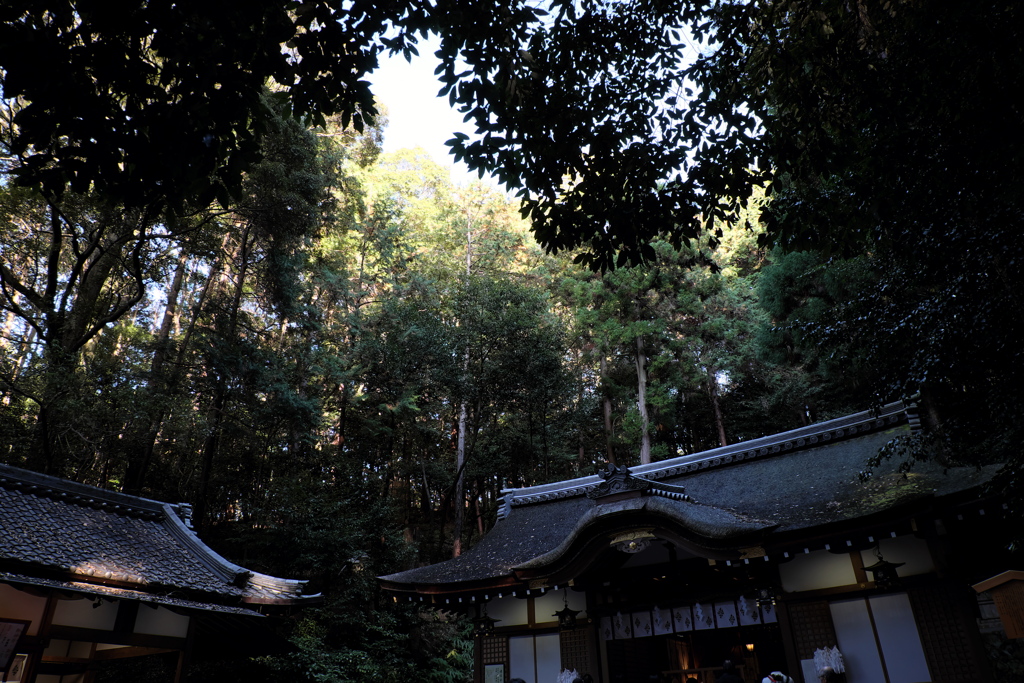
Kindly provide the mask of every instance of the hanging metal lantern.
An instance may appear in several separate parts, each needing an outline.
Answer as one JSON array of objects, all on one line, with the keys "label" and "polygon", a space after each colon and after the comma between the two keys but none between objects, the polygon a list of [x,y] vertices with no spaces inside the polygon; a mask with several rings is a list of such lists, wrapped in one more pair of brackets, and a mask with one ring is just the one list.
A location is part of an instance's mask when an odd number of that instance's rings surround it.
[{"label": "hanging metal lantern", "polygon": [[481,616],[476,617],[473,621],[474,627],[474,636],[479,637],[485,637],[493,634],[495,626],[500,620],[495,619],[488,616],[486,608],[486,603],[481,603],[482,612]]},{"label": "hanging metal lantern", "polygon": [[883,589],[890,589],[899,586],[901,582],[897,572],[897,568],[902,566],[906,563],[893,563],[888,561],[883,558],[879,548],[876,545],[875,552],[878,561],[870,566],[864,567],[865,571],[871,572],[874,577],[874,581],[877,587]]},{"label": "hanging metal lantern", "polygon": [[577,616],[581,611],[572,609],[568,606],[567,589],[563,589],[564,595],[564,605],[563,609],[558,611],[552,615],[558,617],[559,626],[560,630],[571,630],[575,628],[577,624]]}]

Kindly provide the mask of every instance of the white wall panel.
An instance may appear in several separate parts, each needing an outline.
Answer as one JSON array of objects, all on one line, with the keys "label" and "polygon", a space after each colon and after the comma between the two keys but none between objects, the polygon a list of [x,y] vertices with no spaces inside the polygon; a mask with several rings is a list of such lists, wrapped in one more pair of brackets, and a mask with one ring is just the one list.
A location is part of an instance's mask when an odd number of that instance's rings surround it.
[{"label": "white wall panel", "polygon": [[113,630],[118,612],[118,601],[100,600],[96,603],[91,599],[75,599],[65,600],[57,600],[52,624],[102,630]]},{"label": "white wall panel", "polygon": [[814,659],[806,659],[804,660],[800,660],[801,670],[805,683],[815,683],[818,679],[816,671]]},{"label": "white wall panel", "polygon": [[838,647],[843,657],[846,670],[847,683],[879,683],[885,681],[879,653],[876,645],[874,632],[867,609],[867,604],[862,598],[829,603],[838,642]]},{"label": "white wall panel", "polygon": [[570,590],[548,591],[545,595],[535,598],[535,618],[537,623],[557,622],[557,618],[554,613],[564,609],[566,597],[570,608],[581,612],[576,618],[585,618],[586,598],[584,593]]},{"label": "white wall panel", "polygon": [[539,635],[535,636],[535,647],[537,662],[537,683],[558,683],[558,677],[561,671],[559,637],[557,633]]},{"label": "white wall panel", "polygon": [[917,683],[931,680],[918,631],[908,596],[904,593],[870,597],[869,601],[890,682],[891,683]]},{"label": "white wall panel", "polygon": [[175,613],[163,607],[154,608],[147,605],[140,605],[137,616],[134,629],[136,633],[184,638],[188,636],[189,617]]},{"label": "white wall panel", "polygon": [[521,678],[527,683],[556,683],[561,669],[559,635],[555,633],[546,634],[509,637],[510,678]]},{"label": "white wall panel", "polygon": [[5,584],[0,584],[0,618],[28,620],[32,623],[27,627],[26,635],[37,636],[38,631],[46,606],[46,598],[32,595]]},{"label": "white wall panel", "polygon": [[513,636],[509,638],[509,648],[510,670],[509,678],[521,678],[527,683],[537,683],[535,661],[534,638],[531,634],[527,636]]},{"label": "white wall panel", "polygon": [[[879,549],[886,561],[905,564],[897,569],[897,574],[902,577],[924,574],[934,571],[935,567],[926,541],[912,536],[902,536],[895,538],[880,538]],[[873,548],[861,552],[862,560],[865,566],[870,566],[876,563],[878,559]]]},{"label": "white wall panel", "polygon": [[787,592],[795,592],[822,589],[853,584],[857,583],[852,563],[848,554],[834,554],[824,549],[806,554],[800,554],[790,561],[779,565],[779,570],[783,588]]},{"label": "white wall panel", "polygon": [[500,598],[493,598],[487,603],[486,608],[489,617],[500,620],[500,627],[528,624],[528,600],[509,596]]}]

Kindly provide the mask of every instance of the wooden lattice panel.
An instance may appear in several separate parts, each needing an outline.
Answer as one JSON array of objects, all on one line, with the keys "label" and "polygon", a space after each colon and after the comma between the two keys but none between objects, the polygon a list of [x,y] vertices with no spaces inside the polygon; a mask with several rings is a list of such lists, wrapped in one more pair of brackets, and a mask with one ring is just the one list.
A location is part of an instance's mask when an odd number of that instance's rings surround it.
[{"label": "wooden lattice panel", "polygon": [[908,591],[909,596],[921,639],[922,645],[934,683],[974,683],[984,680],[980,673],[981,667],[976,657],[977,650],[972,646],[965,615],[966,605],[963,596],[941,585]]},{"label": "wooden lattice panel", "polygon": [[482,665],[495,664],[504,664],[506,672],[509,670],[509,653],[508,638],[504,636],[493,635],[484,637],[478,639],[481,648],[482,660]]},{"label": "wooden lattice panel", "polygon": [[595,679],[599,679],[598,672],[598,659],[595,641],[595,629],[592,624],[584,628],[580,628],[559,632],[560,653],[562,669],[575,670],[581,676],[585,673],[590,673]]},{"label": "wooden lattice panel", "polygon": [[797,657],[802,660],[813,658],[815,650],[822,648],[831,648],[835,646],[837,641],[829,605],[826,601],[814,602],[790,603],[787,606],[791,624]]}]

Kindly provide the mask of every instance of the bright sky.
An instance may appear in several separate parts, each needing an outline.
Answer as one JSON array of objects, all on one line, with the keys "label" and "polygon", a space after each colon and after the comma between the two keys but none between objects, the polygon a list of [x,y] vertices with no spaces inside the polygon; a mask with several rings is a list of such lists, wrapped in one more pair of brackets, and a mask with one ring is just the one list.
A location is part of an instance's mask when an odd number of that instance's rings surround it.
[{"label": "bright sky", "polygon": [[449,106],[447,98],[436,97],[442,86],[433,72],[439,62],[434,55],[439,43],[436,38],[429,41],[421,41],[418,46],[420,54],[409,63],[401,55],[380,57],[380,67],[368,77],[375,95],[387,108],[389,123],[384,133],[384,151],[389,152],[404,148],[422,147],[438,163],[452,168],[452,180],[462,185],[475,177],[461,162],[456,165],[444,143],[457,131],[473,134],[473,125],[462,122],[462,116]]}]

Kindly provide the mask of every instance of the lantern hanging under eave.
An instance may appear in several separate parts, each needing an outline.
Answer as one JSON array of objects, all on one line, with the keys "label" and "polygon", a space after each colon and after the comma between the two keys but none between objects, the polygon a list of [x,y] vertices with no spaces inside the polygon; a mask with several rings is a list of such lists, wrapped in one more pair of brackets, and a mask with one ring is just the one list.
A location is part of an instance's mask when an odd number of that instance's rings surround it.
[{"label": "lantern hanging under eave", "polygon": [[571,630],[575,628],[577,624],[577,615],[582,611],[571,609],[568,604],[567,593],[567,589],[564,589],[564,605],[563,609],[556,612],[551,616],[557,616],[560,630]]},{"label": "lantern hanging under eave", "polygon": [[758,588],[756,602],[758,606],[763,609],[769,609],[775,606],[776,600],[774,589],[771,587]]},{"label": "lantern hanging under eave", "polygon": [[877,587],[883,589],[890,589],[899,586],[901,582],[900,578],[897,572],[897,568],[902,566],[906,563],[896,563],[890,562],[884,559],[879,549],[876,546],[875,553],[878,560],[874,565],[864,567],[865,571],[871,572],[874,577],[874,581]]},{"label": "lantern hanging under eave", "polygon": [[500,620],[495,619],[488,616],[486,608],[486,603],[482,603],[482,615],[473,619],[473,623],[474,627],[473,632],[475,637],[485,637],[493,634],[495,626]]}]

